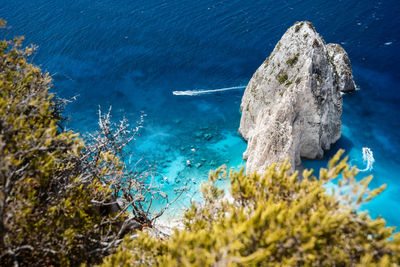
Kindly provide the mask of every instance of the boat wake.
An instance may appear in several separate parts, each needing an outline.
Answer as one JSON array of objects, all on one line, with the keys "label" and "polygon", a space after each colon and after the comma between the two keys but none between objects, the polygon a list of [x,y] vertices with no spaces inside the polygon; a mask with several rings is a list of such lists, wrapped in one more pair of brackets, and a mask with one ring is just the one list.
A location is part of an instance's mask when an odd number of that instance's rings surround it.
[{"label": "boat wake", "polygon": [[205,94],[210,94],[218,92],[233,90],[242,89],[246,88],[246,86],[236,86],[234,87],[220,88],[216,89],[206,90],[202,89],[200,90],[196,90],[178,91],[173,91],[173,94],[183,96],[181,95],[190,96],[195,96]]},{"label": "boat wake", "polygon": [[363,155],[363,162],[367,164],[365,168],[359,171],[368,171],[373,169],[373,164],[375,160],[373,156],[373,153],[371,149],[367,147],[363,147],[362,149]]}]

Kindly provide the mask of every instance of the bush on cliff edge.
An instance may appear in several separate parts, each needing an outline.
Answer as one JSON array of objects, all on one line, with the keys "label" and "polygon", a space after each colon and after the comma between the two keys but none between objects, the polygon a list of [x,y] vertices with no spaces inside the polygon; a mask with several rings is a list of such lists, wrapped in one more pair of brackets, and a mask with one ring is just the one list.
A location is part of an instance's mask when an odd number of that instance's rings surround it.
[{"label": "bush on cliff edge", "polygon": [[[229,174],[231,185],[229,198],[223,198],[224,192],[215,186],[215,181],[221,177],[224,170],[220,169],[210,175],[210,181],[201,187],[206,204],[193,206],[185,215],[184,222],[185,228],[174,233],[168,240],[158,240],[143,232],[135,239],[125,239],[115,254],[106,258],[102,266],[128,266],[132,265],[177,266],[349,266],[386,266],[399,264],[400,256],[400,235],[394,232],[394,228],[385,227],[385,221],[381,217],[373,220],[366,214],[355,210],[358,206],[368,201],[381,192],[385,187],[370,191],[368,185],[372,177],[367,177],[358,182],[355,178],[358,171],[347,164],[347,157],[340,160],[343,151],[339,151],[337,155],[330,161],[328,169],[321,169],[318,179],[312,176],[312,172],[305,170],[301,180],[297,173],[288,175],[289,166],[286,161],[277,168],[275,164],[268,168],[265,174],[246,175],[242,172]],[[339,176],[341,177],[334,192],[328,192],[326,185]]]},{"label": "bush on cliff edge", "polygon": [[[85,262],[90,264],[97,263],[117,247],[124,235],[135,229],[152,226],[153,222],[163,211],[153,216],[148,208],[148,201],[152,198],[163,197],[163,193],[145,183],[151,173],[147,169],[143,172],[131,169],[125,166],[123,147],[135,137],[141,124],[132,130],[124,119],[119,125],[110,122],[110,114],[100,115],[99,122],[100,130],[91,135],[91,139],[85,143],[76,133],[59,128],[63,119],[60,114],[64,104],[47,91],[51,88],[51,79],[48,74],[43,74],[39,68],[29,63],[28,59],[35,47],[22,48],[22,37],[17,37],[12,41],[0,40],[0,266],[28,266],[71,265],[75,266]],[[6,25],[4,21],[0,20],[0,28]]]}]

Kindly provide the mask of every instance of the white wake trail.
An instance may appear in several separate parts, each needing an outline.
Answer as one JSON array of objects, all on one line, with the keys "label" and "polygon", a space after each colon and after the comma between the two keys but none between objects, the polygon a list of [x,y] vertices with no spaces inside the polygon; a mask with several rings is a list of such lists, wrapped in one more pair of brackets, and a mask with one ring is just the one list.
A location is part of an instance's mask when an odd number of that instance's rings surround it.
[{"label": "white wake trail", "polygon": [[362,149],[363,155],[363,161],[367,164],[365,168],[359,171],[365,171],[372,170],[373,168],[373,164],[375,160],[373,156],[373,153],[371,149],[367,147],[363,147]]},{"label": "white wake trail", "polygon": [[246,86],[236,86],[234,87],[220,88],[216,89],[206,90],[202,89],[200,90],[196,90],[178,91],[173,91],[173,94],[176,95],[195,96],[204,94],[208,94],[225,91],[233,90],[242,89],[246,88]]}]

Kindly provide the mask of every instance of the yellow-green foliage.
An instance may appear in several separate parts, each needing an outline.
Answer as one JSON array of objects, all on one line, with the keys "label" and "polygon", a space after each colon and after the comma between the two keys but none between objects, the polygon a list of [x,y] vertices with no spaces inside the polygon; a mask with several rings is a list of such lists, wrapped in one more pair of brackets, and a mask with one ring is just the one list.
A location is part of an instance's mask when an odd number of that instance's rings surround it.
[{"label": "yellow-green foliage", "polygon": [[[394,229],[386,226],[383,218],[372,220],[366,213],[356,212],[356,208],[381,192],[385,187],[370,191],[367,186],[372,177],[367,177],[360,181],[356,181],[357,169],[348,167],[347,158],[341,160],[342,150],[330,161],[328,169],[321,169],[318,179],[312,176],[312,172],[306,170],[300,179],[298,173],[288,174],[289,166],[286,161],[277,168],[275,164],[268,168],[265,174],[246,175],[242,172],[229,174],[231,184],[230,191],[231,200],[222,198],[223,192],[215,186],[215,181],[221,177],[221,169],[210,175],[210,181],[202,187],[205,203],[201,206],[192,205],[191,209],[185,213],[183,230],[177,231],[166,240],[158,240],[144,233],[132,240],[126,238],[116,253],[106,258],[101,266],[126,266],[135,265],[176,266],[333,266],[387,266],[399,264],[400,256],[400,235],[393,233]],[[340,175],[340,180],[334,191],[326,189],[326,185]]]},{"label": "yellow-green foliage", "polygon": [[[9,266],[16,263],[29,266],[36,265],[42,266],[53,264],[61,265],[76,264],[82,262],[94,262],[100,260],[101,250],[98,254],[93,252],[99,245],[99,237],[102,233],[116,231],[111,224],[107,224],[107,229],[100,224],[105,220],[100,214],[99,208],[92,205],[93,200],[104,201],[110,191],[96,180],[84,185],[78,182],[79,175],[76,171],[79,164],[78,159],[83,143],[74,132],[60,132],[57,125],[60,119],[53,97],[48,91],[51,86],[51,79],[48,74],[43,74],[39,68],[29,63],[27,59],[33,51],[33,47],[21,48],[22,38],[16,38],[12,41],[0,41],[0,266]],[[4,21],[0,21],[0,27],[5,25]],[[106,162],[103,158],[99,163]]]}]

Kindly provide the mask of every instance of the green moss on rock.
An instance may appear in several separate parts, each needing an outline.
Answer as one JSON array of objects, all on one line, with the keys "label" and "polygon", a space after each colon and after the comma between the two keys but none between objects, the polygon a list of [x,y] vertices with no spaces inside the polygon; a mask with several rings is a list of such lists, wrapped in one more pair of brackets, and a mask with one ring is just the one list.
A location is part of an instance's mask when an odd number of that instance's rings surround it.
[{"label": "green moss on rock", "polygon": [[286,62],[289,66],[293,67],[298,61],[299,57],[299,53],[297,53],[297,54],[287,60]]},{"label": "green moss on rock", "polygon": [[287,80],[288,78],[288,74],[286,73],[281,73],[283,74],[279,74],[277,77],[277,81],[278,80],[280,84],[284,84]]}]

